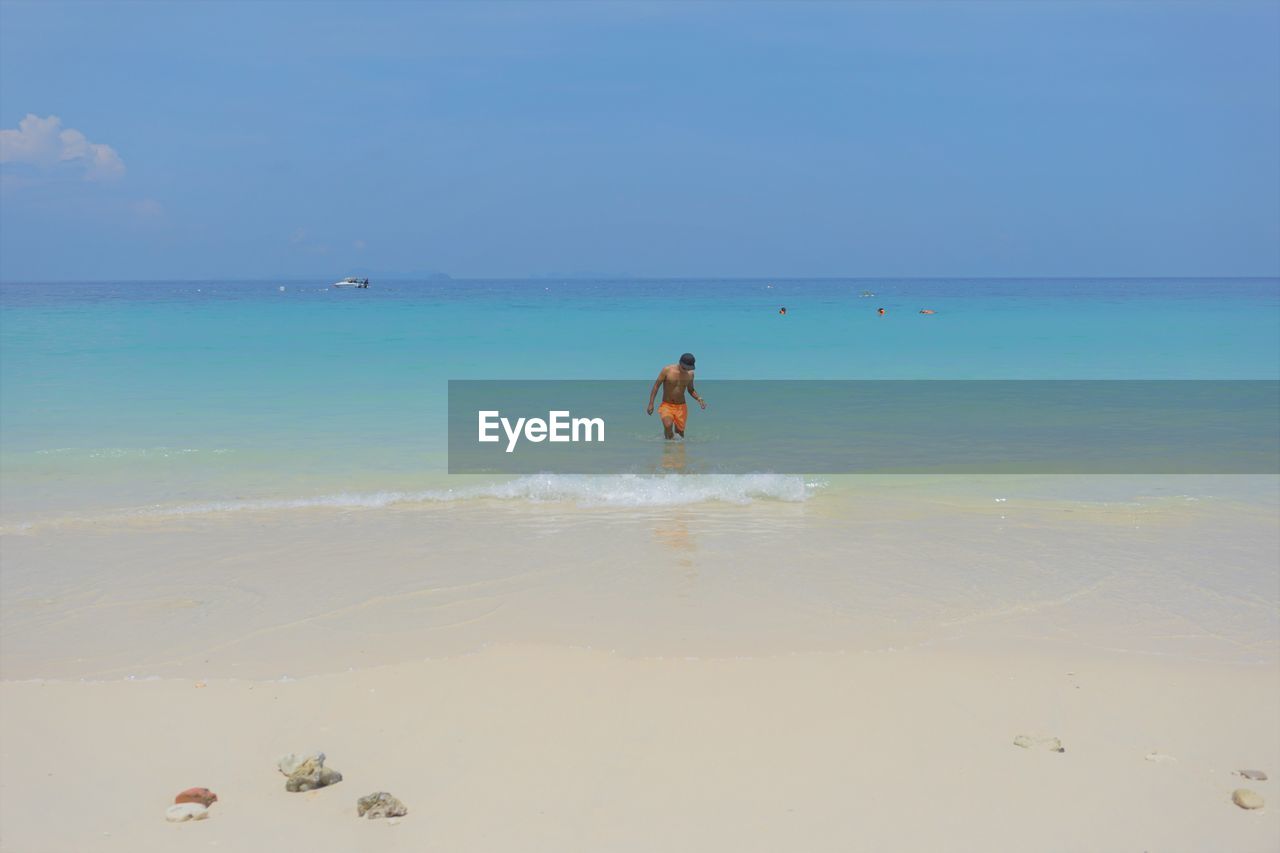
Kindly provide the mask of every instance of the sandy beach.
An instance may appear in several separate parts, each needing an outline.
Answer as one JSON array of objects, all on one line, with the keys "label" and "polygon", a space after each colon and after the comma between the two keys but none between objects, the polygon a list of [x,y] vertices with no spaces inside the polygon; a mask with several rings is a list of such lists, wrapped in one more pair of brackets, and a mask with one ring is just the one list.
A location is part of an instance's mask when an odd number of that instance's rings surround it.
[{"label": "sandy beach", "polygon": [[[4,846],[11,851],[334,850],[1043,850],[1268,851],[1280,832],[1275,807],[1248,814],[1231,803],[1232,789],[1250,786],[1273,802],[1275,782],[1245,782],[1230,771],[1280,762],[1276,667],[1220,667],[1017,646],[859,655],[813,654],[737,660],[634,659],[586,650],[504,646],[461,657],[282,682],[170,679],[137,682],[4,684]],[[323,748],[344,781],[311,793],[287,794],[273,764],[279,753]],[[210,786],[220,797],[207,821],[173,825],[160,818],[173,792],[191,785]],[[356,818],[355,799],[377,789],[393,792],[411,811],[393,824]],[[1013,746],[1020,733],[1060,737],[1064,753]]]},{"label": "sandy beach", "polygon": [[[487,500],[383,508],[191,513],[46,522],[5,531],[2,779],[4,851],[231,849],[394,850],[1273,850],[1280,835],[1273,781],[1246,781],[1232,771],[1280,768],[1280,662],[1274,566],[1280,550],[1271,477],[1146,483],[1146,498],[1083,501],[1066,497],[1081,484],[984,481],[946,490],[934,482],[817,491],[805,501],[619,508]],[[285,793],[278,757],[321,749],[345,780],[318,792]],[[176,825],[162,819],[174,793],[195,785],[219,794],[208,821]],[[381,789],[395,794],[411,811],[393,823],[357,819],[355,799]],[[1245,812],[1230,800],[1242,786],[1263,795],[1266,808]],[[1019,736],[1060,739],[1064,752],[1014,745]],[[54,800],[75,806],[52,820]]]},{"label": "sandy beach", "polygon": [[0,853],[1280,853],[1280,2],[1143,2],[519,0],[189,2],[0,0]]}]

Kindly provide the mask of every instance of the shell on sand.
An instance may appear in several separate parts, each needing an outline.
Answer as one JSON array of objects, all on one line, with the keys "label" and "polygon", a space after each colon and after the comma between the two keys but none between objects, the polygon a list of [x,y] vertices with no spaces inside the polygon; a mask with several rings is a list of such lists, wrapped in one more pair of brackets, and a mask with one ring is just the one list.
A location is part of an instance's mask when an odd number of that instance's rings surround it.
[{"label": "shell on sand", "polygon": [[1266,781],[1269,777],[1264,771],[1247,769],[1244,769],[1235,771],[1236,774],[1250,780],[1257,781]]},{"label": "shell on sand", "polygon": [[1232,799],[1235,804],[1242,809],[1251,810],[1263,808],[1264,804],[1264,800],[1262,796],[1251,790],[1247,789],[1236,789],[1232,795]]},{"label": "shell on sand", "polygon": [[165,814],[166,820],[170,822],[183,822],[191,820],[205,820],[208,816],[208,807],[198,802],[185,802],[169,806]]}]

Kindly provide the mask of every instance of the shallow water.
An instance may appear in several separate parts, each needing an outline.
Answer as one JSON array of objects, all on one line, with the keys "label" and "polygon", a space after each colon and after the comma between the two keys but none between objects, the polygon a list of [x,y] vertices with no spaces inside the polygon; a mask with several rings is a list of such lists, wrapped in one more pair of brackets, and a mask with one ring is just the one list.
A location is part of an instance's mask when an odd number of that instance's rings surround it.
[{"label": "shallow water", "polygon": [[[7,523],[69,513],[199,506],[235,506],[245,501],[340,505],[396,502],[395,495],[470,494],[476,483],[444,476],[446,380],[462,378],[636,378],[640,404],[657,369],[688,349],[699,356],[699,384],[709,393],[718,379],[1031,378],[1280,378],[1280,280],[1165,280],[649,281],[377,282],[368,290],[338,291],[321,282],[220,282],[6,283],[0,286],[0,507]],[[795,498],[796,480],[708,485],[641,484],[585,486],[570,481],[509,486],[533,500],[562,492],[569,501],[611,492],[614,502]]]},{"label": "shallow water", "polygon": [[[0,592],[4,677],[218,673],[260,678],[334,671],[420,657],[461,653],[498,641],[588,645],[639,655],[750,656],[812,650],[880,651],[980,638],[1046,641],[1137,653],[1257,665],[1280,658],[1280,476],[845,475],[819,471],[711,476],[447,476],[444,433],[449,378],[635,378],[637,423],[657,429],[642,413],[652,374],[687,349],[699,356],[699,386],[710,397],[720,379],[917,378],[1280,378],[1280,281],[1178,282],[384,282],[355,293],[296,283],[6,284],[0,292],[0,524],[5,560]],[[694,412],[688,454],[716,435]]]}]

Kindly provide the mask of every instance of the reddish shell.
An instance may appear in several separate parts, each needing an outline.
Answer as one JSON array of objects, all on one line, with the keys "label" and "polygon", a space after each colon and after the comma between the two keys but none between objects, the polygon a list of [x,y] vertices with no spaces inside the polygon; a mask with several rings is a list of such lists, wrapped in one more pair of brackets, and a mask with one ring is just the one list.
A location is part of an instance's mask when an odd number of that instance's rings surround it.
[{"label": "reddish shell", "polygon": [[218,796],[208,789],[200,787],[195,787],[184,790],[175,797],[174,804],[191,803],[198,803],[207,807],[218,800]]}]

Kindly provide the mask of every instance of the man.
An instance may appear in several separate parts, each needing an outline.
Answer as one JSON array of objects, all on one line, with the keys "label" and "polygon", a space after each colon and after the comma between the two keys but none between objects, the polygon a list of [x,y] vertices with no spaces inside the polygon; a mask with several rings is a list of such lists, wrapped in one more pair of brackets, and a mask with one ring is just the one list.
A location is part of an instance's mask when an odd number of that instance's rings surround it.
[{"label": "man", "polygon": [[695,357],[690,353],[684,353],[677,363],[665,366],[660,372],[651,390],[647,410],[647,415],[652,415],[654,410],[654,400],[660,386],[663,391],[663,401],[659,408],[659,416],[662,422],[665,438],[669,440],[674,438],[674,433],[684,437],[687,418],[686,389],[704,411],[707,405],[705,399],[699,396],[694,387]]}]

